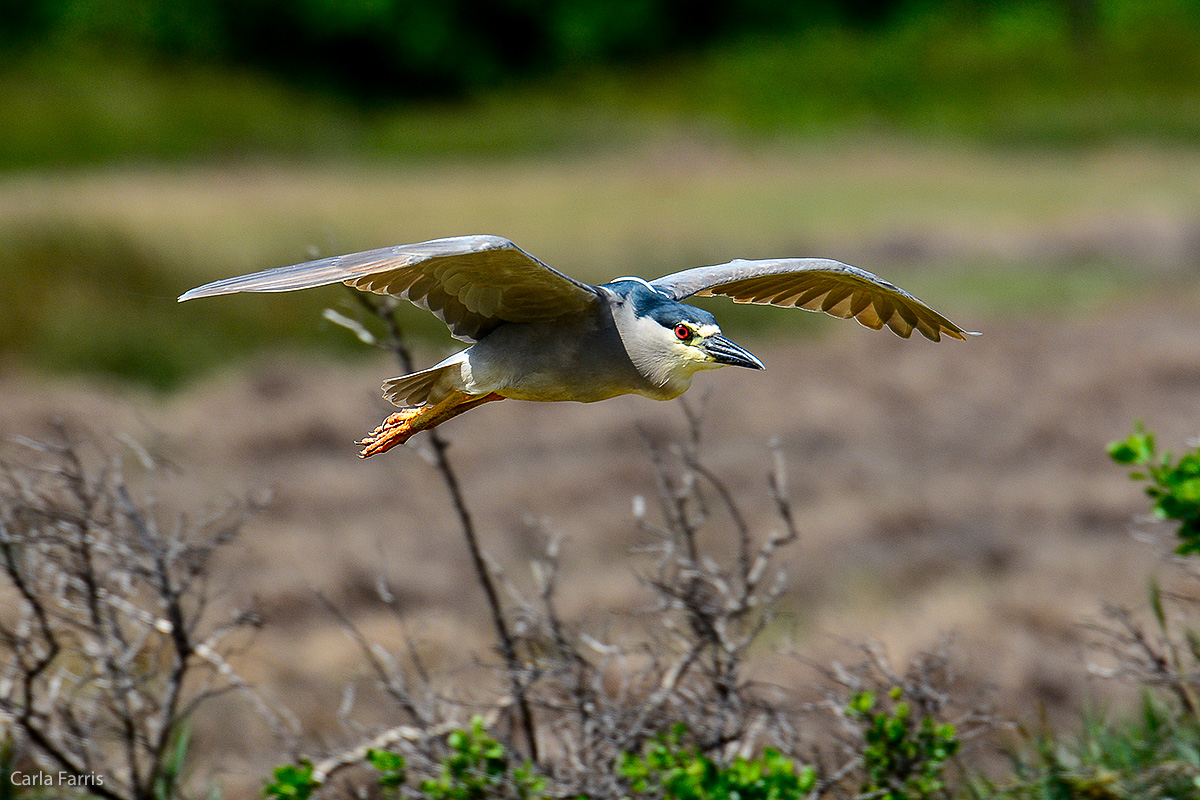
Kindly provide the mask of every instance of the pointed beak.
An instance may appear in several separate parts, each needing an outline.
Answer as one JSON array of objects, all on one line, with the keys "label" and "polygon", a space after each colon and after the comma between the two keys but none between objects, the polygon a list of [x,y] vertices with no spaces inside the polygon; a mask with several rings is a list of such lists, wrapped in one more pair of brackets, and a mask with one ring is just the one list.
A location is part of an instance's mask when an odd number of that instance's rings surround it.
[{"label": "pointed beak", "polygon": [[721,335],[713,335],[703,340],[702,346],[713,362],[724,365],[729,365],[761,370],[765,368],[762,362],[748,351]]}]

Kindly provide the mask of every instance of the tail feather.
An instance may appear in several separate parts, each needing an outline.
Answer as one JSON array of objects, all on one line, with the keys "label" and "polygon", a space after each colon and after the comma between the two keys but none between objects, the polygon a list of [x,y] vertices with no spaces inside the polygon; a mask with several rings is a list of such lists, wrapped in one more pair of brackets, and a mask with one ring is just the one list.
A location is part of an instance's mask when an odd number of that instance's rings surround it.
[{"label": "tail feather", "polygon": [[389,379],[382,386],[384,397],[393,404],[400,407],[414,407],[427,404],[430,400],[430,396],[440,379],[459,369],[457,364],[443,364],[425,370]]}]

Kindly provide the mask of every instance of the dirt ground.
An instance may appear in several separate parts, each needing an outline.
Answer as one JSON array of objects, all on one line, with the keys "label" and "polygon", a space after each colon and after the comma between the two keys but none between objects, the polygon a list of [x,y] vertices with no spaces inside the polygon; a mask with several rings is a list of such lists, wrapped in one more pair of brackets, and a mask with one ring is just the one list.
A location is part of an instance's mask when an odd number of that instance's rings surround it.
[{"label": "dirt ground", "polygon": [[[706,463],[726,478],[752,524],[763,532],[774,526],[767,484],[769,441],[780,445],[803,538],[786,558],[792,588],[769,642],[819,661],[836,656],[843,640],[876,639],[899,665],[949,632],[966,691],[990,690],[999,710],[1030,719],[1041,706],[1069,715],[1113,687],[1088,679],[1087,623],[1097,621],[1105,604],[1139,605],[1165,547],[1130,534],[1145,504],[1138,487],[1105,457],[1104,446],[1142,417],[1166,445],[1178,447],[1199,429],[1200,364],[1194,298],[1163,291],[1084,314],[960,322],[985,334],[966,343],[907,341],[836,320],[795,341],[745,341],[768,364],[765,373],[729,369],[700,375],[688,397],[704,404]],[[164,505],[197,515],[247,496],[262,504],[227,557],[219,603],[255,605],[267,623],[236,663],[243,676],[329,741],[341,735],[335,718],[346,682],[365,674],[362,658],[319,599],[323,594],[389,648],[413,636],[433,667],[452,671],[489,657],[488,618],[443,486],[421,454],[421,442],[363,462],[352,444],[387,412],[376,387],[396,370],[385,359],[351,367],[281,356],[265,357],[164,400],[85,381],[36,379],[14,371],[0,374],[0,432],[43,437],[55,419],[137,439],[172,467],[155,487]],[[636,577],[647,558],[632,551],[645,542],[631,511],[635,496],[655,497],[653,472],[640,429],[658,440],[683,436],[686,426],[678,404],[626,397],[592,406],[496,402],[443,427],[487,549],[518,585],[529,585],[528,561],[539,553],[546,529],[564,535],[562,610],[581,625],[596,627],[646,601]],[[268,767],[286,755],[249,711],[232,707],[198,722],[195,749],[229,798],[256,792]],[[380,575],[401,598],[401,625],[374,597]],[[802,669],[780,666],[776,681],[805,681]],[[705,534],[717,542],[729,532],[717,519]]]}]

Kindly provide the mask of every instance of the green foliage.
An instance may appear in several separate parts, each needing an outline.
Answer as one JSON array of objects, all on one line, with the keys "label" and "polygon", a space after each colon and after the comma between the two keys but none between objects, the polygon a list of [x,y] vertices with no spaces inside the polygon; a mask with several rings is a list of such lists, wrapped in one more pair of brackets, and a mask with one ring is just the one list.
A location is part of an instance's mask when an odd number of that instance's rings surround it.
[{"label": "green foliage", "polygon": [[[302,760],[297,763],[278,766],[273,773],[273,779],[266,783],[263,790],[264,800],[308,800],[321,785],[314,777],[314,767],[310,761]],[[392,799],[400,797],[400,790],[407,778],[406,763],[402,755],[388,751],[372,749],[367,751],[367,760],[378,772],[377,782],[384,798]]]},{"label": "green foliage", "polygon": [[994,800],[1069,800],[1073,798],[1093,798],[1097,800],[1151,800],[1158,798],[1177,800],[1200,800],[1200,728],[1192,718],[1179,714],[1148,690],[1144,695],[1139,715],[1125,722],[1114,723],[1097,714],[1086,715],[1079,739],[1065,739],[1048,728],[1029,738],[1029,749],[1013,756],[1013,778],[1003,786],[985,785],[978,788],[976,794]]},{"label": "green foliage", "polygon": [[190,727],[187,720],[183,720],[176,726],[169,755],[161,762],[158,773],[154,776],[153,789],[155,800],[173,800],[177,797],[184,775],[190,744]]},{"label": "green foliage", "polygon": [[385,797],[392,798],[399,797],[400,788],[405,782],[407,777],[405,760],[402,755],[388,751],[370,749],[367,754],[367,759],[379,773],[379,785],[384,792]]},{"label": "green foliage", "polygon": [[0,2],[13,15],[0,30],[0,106],[9,112],[0,134],[0,168],[137,159],[221,158],[245,153],[292,157],[508,155],[609,145],[616,132],[655,136],[667,125],[765,138],[881,129],[1017,143],[1084,144],[1131,137],[1197,142],[1200,135],[1200,5],[1190,0],[1097,0],[1093,2],[943,4],[890,2],[865,5],[848,2],[704,4],[701,10],[674,0],[472,2],[468,0],[308,0],[304,2],[203,0],[154,3],[143,0],[38,0],[28,3]]},{"label": "green foliage", "polygon": [[804,766],[797,775],[794,762],[768,747],[759,758],[751,759],[740,757],[722,767],[694,747],[684,746],[687,728],[679,724],[646,747],[642,755],[626,753],[618,765],[619,773],[628,780],[632,793],[674,800],[788,800],[806,795],[815,787],[816,775],[812,767]]},{"label": "green foliage", "polygon": [[1176,551],[1182,555],[1200,553],[1200,446],[1182,454],[1177,461],[1170,452],[1158,453],[1153,431],[1147,431],[1139,420],[1128,438],[1108,444],[1108,455],[1119,464],[1139,467],[1131,473],[1131,479],[1148,482],[1145,492],[1151,498],[1153,511],[1159,518],[1178,523],[1177,535],[1180,541]]},{"label": "green foliage", "polygon": [[[452,731],[445,737],[448,751],[442,759],[440,774],[419,784],[420,793],[429,800],[548,800],[545,778],[537,775],[529,762],[513,765],[506,747],[488,733],[481,718],[475,717],[469,729]],[[314,778],[312,762],[304,760],[295,765],[280,766],[274,772],[274,780],[268,783],[263,792],[265,800],[307,800],[320,785]],[[402,754],[370,748],[365,758],[378,772],[377,782],[384,798],[399,798],[408,778],[406,761]]]},{"label": "green foliage", "polygon": [[[1191,0],[1097,0],[1087,3],[938,3],[886,0],[873,2],[761,0],[739,3],[687,3],[682,0],[497,0],[484,4],[468,0],[246,0],[177,0],[171,4],[141,0],[3,0],[6,23],[0,30],[0,46],[17,53],[41,46],[71,53],[95,49],[132,54],[154,63],[223,63],[365,98],[465,96],[533,76],[551,76],[589,66],[616,66],[775,36],[804,46],[793,59],[817,78],[835,78],[832,89],[900,105],[925,77],[947,77],[957,67],[964,68],[959,84],[991,92],[1016,80],[1054,91],[1064,81],[1080,84],[1098,73],[1178,86],[1196,66],[1194,50],[1200,15]],[[826,70],[849,69],[840,82]],[[812,39],[826,39],[832,46],[817,50]],[[827,66],[812,56],[832,57]]]},{"label": "green foliage", "polygon": [[297,764],[282,765],[276,768],[273,774],[273,781],[269,781],[264,787],[263,792],[264,800],[308,800],[320,784],[313,778],[313,764],[307,760],[302,760]]},{"label": "green foliage", "polygon": [[[1134,652],[1124,655],[1144,677],[1141,710],[1134,718],[1113,722],[1096,713],[1085,716],[1079,737],[1066,738],[1048,727],[1025,738],[1024,749],[1013,754],[1012,779],[999,786],[981,779],[973,795],[991,800],[1072,800],[1077,797],[1098,800],[1200,800],[1200,725],[1194,691],[1195,667],[1185,663],[1185,653],[1200,659],[1200,641],[1191,630],[1185,631],[1186,649],[1178,645],[1172,638],[1162,590],[1154,578],[1149,581],[1149,606],[1158,628],[1156,638],[1133,629],[1121,633]],[[1159,453],[1154,433],[1138,421],[1129,437],[1109,443],[1107,453],[1117,463],[1134,467],[1131,478],[1149,483],[1146,489],[1158,517],[1179,523],[1179,554],[1200,553],[1200,531],[1196,530],[1200,503],[1200,449],[1192,449],[1177,460],[1168,452]]]},{"label": "green foliage", "polygon": [[335,335],[319,320],[322,307],[347,298],[341,286],[298,298],[299,312],[278,313],[273,298],[257,298],[254,303],[178,304],[174,297],[190,285],[179,279],[189,265],[178,253],[157,251],[155,246],[116,226],[66,224],[49,220],[0,233],[0,359],[18,357],[49,372],[71,372],[114,377],[159,390],[172,390],[196,374],[228,361],[232,354],[277,345],[307,344],[353,358],[370,353],[348,336]]},{"label": "green foliage", "polygon": [[953,724],[939,722],[929,716],[914,720],[911,705],[903,700],[902,691],[897,687],[888,692],[888,703],[880,703],[874,692],[866,691],[854,694],[845,710],[848,717],[863,724],[862,762],[866,778],[861,789],[864,795],[882,800],[923,800],[942,793],[945,789],[943,774],[945,762],[957,752],[960,746]]},{"label": "green foliage", "polygon": [[443,758],[440,776],[422,782],[420,786],[422,792],[431,800],[493,800],[497,798],[511,798],[515,800],[542,800],[547,797],[545,793],[546,779],[535,774],[532,765],[527,762],[512,767],[507,749],[486,731],[482,718],[477,717],[472,720],[471,729],[454,731],[447,735],[446,743],[450,752]]},{"label": "green foliage", "polygon": [[[865,18],[856,4],[827,0],[798,4],[784,0],[756,0],[751,3],[688,3],[681,0],[535,0],[493,0],[487,4],[466,0],[248,0],[239,4],[222,0],[177,0],[171,4],[138,0],[28,0],[24,2],[0,2],[0,7],[12,18],[0,31],[0,43],[18,50],[47,40],[60,47],[103,46],[169,62],[181,56],[199,60],[238,62],[296,81],[322,84],[369,97],[461,94],[530,74],[547,74],[582,63],[608,63],[701,46],[728,36],[802,27],[818,22],[857,22]],[[875,4],[895,8],[900,0]]]},{"label": "green foliage", "polygon": [[[682,78],[695,88],[679,96],[694,99],[744,132],[787,130],[821,134],[852,128],[896,128],[923,133],[958,134],[994,142],[1076,145],[1129,137],[1195,139],[1200,132],[1200,105],[1187,83],[1200,77],[1196,43],[1200,38],[1200,5],[1166,2],[1152,10],[1144,3],[1140,23],[1127,16],[1100,11],[1082,36],[1066,3],[982,3],[975,14],[956,13],[953,8],[930,6],[921,13],[897,16],[885,30],[863,31],[842,27],[819,28],[746,43],[737,41]],[[1139,23],[1163,31],[1158,38],[1138,34]]]}]

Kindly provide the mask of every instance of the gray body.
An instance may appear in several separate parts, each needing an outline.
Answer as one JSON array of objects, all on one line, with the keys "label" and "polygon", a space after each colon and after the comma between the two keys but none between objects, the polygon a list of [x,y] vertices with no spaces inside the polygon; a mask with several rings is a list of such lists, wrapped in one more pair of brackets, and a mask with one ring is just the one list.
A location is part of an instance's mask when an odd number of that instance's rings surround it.
[{"label": "gray body", "polygon": [[868,272],[828,259],[791,258],[733,262],[681,271],[652,281],[624,277],[599,286],[583,283],[554,270],[500,236],[461,236],[332,257],[219,281],[188,291],[179,300],[242,291],[289,291],[342,281],[356,288],[405,298],[437,314],[456,337],[475,343],[430,369],[386,381],[383,394],[396,405],[414,407],[437,404],[459,393],[471,397],[493,395],[521,400],[595,402],[627,393],[663,400],[677,397],[689,387],[696,371],[730,365],[761,369],[761,361],[723,336],[711,313],[679,301],[693,295],[725,295],[738,302],[791,306],[851,318],[874,330],[886,326],[905,339],[915,330],[935,342],[944,334],[962,340],[966,332],[911,295]]},{"label": "gray body", "polygon": [[[594,402],[625,394],[638,394],[660,400],[673,399],[688,389],[695,371],[725,365],[716,361],[655,359],[663,325],[652,318],[639,315],[639,304],[628,295],[650,291],[637,282],[623,282],[597,287],[599,300],[589,312],[562,317],[548,322],[506,323],[491,331],[471,347],[452,356],[431,369],[388,381],[384,386],[385,396],[396,405],[411,406],[438,402],[455,390],[475,395],[494,393],[520,400]],[[715,326],[709,314],[698,308],[676,303],[676,316]],[[746,352],[743,366],[762,368],[760,363]]]},{"label": "gray body", "polygon": [[466,389],[473,394],[496,392],[515,399],[534,400],[595,402],[626,393],[651,394],[658,390],[636,368],[625,349],[610,307],[602,305],[596,313],[553,322],[537,323],[512,323],[500,327],[464,352],[476,383]]}]

